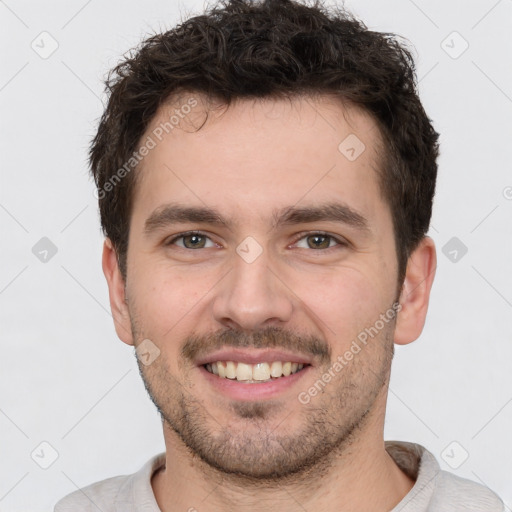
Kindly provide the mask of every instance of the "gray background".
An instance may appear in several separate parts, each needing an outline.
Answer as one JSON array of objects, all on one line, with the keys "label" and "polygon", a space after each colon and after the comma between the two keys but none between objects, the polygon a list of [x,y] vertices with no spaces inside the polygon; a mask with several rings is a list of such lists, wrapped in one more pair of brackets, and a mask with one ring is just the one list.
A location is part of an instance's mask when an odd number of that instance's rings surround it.
[{"label": "gray background", "polygon": [[[141,383],[132,349],[117,339],[109,309],[107,290],[100,263],[102,241],[94,189],[87,172],[86,152],[102,110],[103,88],[101,80],[122,54],[153,30],[170,28],[183,16],[200,11],[203,1],[69,1],[35,2],[0,0],[1,67],[0,72],[0,145],[1,156],[0,221],[2,236],[0,277],[1,352],[0,365],[0,511],[50,511],[59,497],[96,480],[136,471],[152,455],[164,449],[160,420]],[[367,23],[369,29],[399,33],[414,44],[421,99],[441,138],[439,180],[431,232],[438,248],[438,265],[426,327],[419,341],[397,349],[390,389],[385,438],[420,442],[435,454],[444,469],[483,483],[501,495],[510,511],[512,506],[512,340],[512,171],[511,0],[462,1],[356,0],[344,4]]]}]

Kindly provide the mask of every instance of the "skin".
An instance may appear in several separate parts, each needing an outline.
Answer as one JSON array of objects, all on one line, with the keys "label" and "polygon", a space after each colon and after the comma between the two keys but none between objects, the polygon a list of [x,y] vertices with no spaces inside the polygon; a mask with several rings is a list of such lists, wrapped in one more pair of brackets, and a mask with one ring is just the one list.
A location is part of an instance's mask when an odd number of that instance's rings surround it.
[{"label": "skin", "polygon": [[[138,364],[147,389],[162,415],[167,465],[153,476],[152,486],[161,511],[196,509],[201,512],[227,510],[235,503],[237,510],[260,511],[278,505],[281,511],[315,510],[355,512],[392,510],[411,489],[415,482],[403,473],[384,449],[383,429],[393,345],[413,342],[423,329],[436,263],[434,242],[426,236],[409,258],[403,287],[397,283],[398,271],[391,212],[380,192],[377,174],[379,133],[373,119],[362,111],[325,96],[287,100],[239,100],[226,109],[211,111],[205,126],[195,132],[205,119],[202,102],[149,152],[140,165],[130,227],[126,282],[119,271],[115,250],[107,238],[102,260],[117,334],[124,343],[137,346],[147,338],[161,353],[150,365]],[[255,347],[283,348],[310,358],[311,367],[292,385],[270,398],[234,399],[215,388],[192,359],[184,355],[183,347],[204,353],[221,345],[249,352]],[[342,222],[322,221],[273,228],[272,213],[284,207],[318,205],[337,200],[365,216],[369,227],[365,232]],[[238,221],[230,229],[200,222],[188,222],[166,226],[146,236],[143,223],[157,208],[172,201],[189,206],[215,206],[226,218]],[[297,398],[325,374],[364,329],[374,325],[398,298],[401,306],[397,319],[385,324],[375,337],[307,404]],[[367,149],[351,162],[338,149],[338,145],[350,134],[356,134]],[[235,250],[248,236],[254,237],[263,252],[249,264]],[[158,111],[143,139],[171,114],[176,105],[166,105]],[[199,230],[205,238],[170,240],[188,230]],[[334,237],[314,241],[319,230]]]}]

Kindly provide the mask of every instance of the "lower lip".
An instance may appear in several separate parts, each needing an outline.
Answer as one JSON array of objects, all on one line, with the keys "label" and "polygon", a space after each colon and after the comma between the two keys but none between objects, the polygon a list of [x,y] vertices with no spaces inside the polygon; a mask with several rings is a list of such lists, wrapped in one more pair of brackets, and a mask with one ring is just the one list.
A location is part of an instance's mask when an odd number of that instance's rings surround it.
[{"label": "lower lip", "polygon": [[219,377],[209,372],[202,366],[198,367],[201,373],[218,393],[219,392],[232,399],[239,400],[261,400],[273,398],[288,390],[298,383],[310,371],[311,367],[308,365],[296,373],[266,382],[256,383],[247,383],[231,379]]}]

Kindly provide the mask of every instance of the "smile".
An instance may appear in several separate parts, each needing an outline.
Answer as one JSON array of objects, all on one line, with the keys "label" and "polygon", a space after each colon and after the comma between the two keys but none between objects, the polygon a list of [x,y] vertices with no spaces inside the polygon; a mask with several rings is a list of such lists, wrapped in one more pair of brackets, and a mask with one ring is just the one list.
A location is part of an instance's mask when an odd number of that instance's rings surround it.
[{"label": "smile", "polygon": [[261,362],[253,364],[249,364],[241,362],[227,361],[218,361],[205,364],[204,367],[208,372],[224,379],[229,379],[239,381],[246,383],[260,383],[267,382],[278,379],[282,377],[287,377],[300,371],[307,365],[301,363],[286,361]]}]

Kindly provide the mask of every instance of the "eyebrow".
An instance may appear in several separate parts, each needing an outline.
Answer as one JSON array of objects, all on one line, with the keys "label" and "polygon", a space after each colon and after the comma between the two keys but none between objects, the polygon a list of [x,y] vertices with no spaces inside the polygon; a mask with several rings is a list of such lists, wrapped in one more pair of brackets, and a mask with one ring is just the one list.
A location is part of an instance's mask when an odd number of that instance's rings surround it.
[{"label": "eyebrow", "polygon": [[[370,232],[369,222],[363,215],[345,204],[336,202],[333,202],[317,206],[289,207],[279,210],[274,210],[272,217],[273,230],[281,226],[326,221],[341,223],[357,229],[363,232]],[[192,207],[177,203],[169,203],[157,208],[146,220],[144,226],[144,233],[148,235],[172,225],[182,223],[203,223],[225,228],[232,230],[239,222],[227,219],[216,209],[209,207]]]}]

